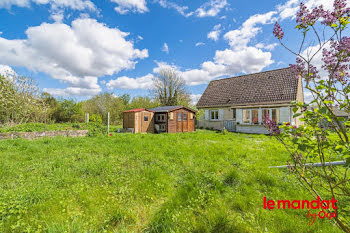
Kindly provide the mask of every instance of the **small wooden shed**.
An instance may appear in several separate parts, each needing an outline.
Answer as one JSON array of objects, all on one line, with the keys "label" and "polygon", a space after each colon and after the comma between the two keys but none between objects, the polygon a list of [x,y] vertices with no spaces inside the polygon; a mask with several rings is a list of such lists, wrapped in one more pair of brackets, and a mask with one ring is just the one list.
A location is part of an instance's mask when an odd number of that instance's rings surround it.
[{"label": "small wooden shed", "polygon": [[142,108],[138,109],[134,109],[123,112],[123,128],[126,129],[133,129],[134,133],[154,133],[154,112],[145,108]]},{"label": "small wooden shed", "polygon": [[160,133],[165,132],[169,133],[186,132],[191,132],[195,131],[195,117],[196,111],[192,110],[192,109],[182,105],[180,106],[167,106],[150,109],[154,114],[155,133],[156,132]]}]

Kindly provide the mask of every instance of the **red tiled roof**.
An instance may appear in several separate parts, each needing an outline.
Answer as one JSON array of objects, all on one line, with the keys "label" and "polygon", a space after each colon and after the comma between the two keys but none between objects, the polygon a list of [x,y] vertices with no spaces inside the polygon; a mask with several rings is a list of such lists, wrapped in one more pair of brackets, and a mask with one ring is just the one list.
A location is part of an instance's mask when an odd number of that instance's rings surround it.
[{"label": "red tiled roof", "polygon": [[145,108],[139,108],[137,109],[133,109],[125,111],[123,112],[135,112],[148,111],[152,112],[152,111]]}]

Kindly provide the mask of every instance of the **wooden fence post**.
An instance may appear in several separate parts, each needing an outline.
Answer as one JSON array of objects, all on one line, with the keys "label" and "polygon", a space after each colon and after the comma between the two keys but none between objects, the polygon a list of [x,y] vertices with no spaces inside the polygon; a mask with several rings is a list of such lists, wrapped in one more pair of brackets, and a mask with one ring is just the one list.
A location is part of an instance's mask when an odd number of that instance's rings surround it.
[{"label": "wooden fence post", "polygon": [[110,112],[108,112],[107,126],[107,132],[108,136],[109,134],[110,128],[109,130],[110,126]]},{"label": "wooden fence post", "polygon": [[87,127],[88,127],[89,119],[89,113],[85,113],[85,122]]}]

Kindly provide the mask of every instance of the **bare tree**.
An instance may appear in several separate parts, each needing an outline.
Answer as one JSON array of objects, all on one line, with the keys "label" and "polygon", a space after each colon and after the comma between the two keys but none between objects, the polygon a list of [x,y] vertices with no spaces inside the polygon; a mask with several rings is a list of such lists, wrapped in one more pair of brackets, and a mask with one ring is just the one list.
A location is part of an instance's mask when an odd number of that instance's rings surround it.
[{"label": "bare tree", "polygon": [[184,105],[188,105],[190,102],[190,97],[187,91],[185,81],[174,69],[168,68],[164,68],[160,70],[158,77],[154,78],[154,86],[152,90],[151,90],[157,100],[159,101],[161,105],[165,106]]}]

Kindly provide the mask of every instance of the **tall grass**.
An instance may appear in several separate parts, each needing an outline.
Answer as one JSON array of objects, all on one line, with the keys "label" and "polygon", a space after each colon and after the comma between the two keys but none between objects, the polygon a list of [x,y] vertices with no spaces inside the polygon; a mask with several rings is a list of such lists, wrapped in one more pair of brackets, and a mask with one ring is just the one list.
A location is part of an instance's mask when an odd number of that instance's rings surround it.
[{"label": "tall grass", "polygon": [[21,139],[0,141],[0,232],[195,232],[338,232],[329,220],[316,220],[315,225],[309,226],[305,210],[263,210],[263,196],[273,199],[309,199],[308,195],[299,186],[295,179],[285,171],[269,169],[267,166],[285,164],[288,156],[284,149],[270,137],[262,135],[228,134],[224,135],[213,132],[200,130],[194,133],[178,134],[136,134],[119,134],[112,137],[62,138],[41,139],[30,141]]}]

